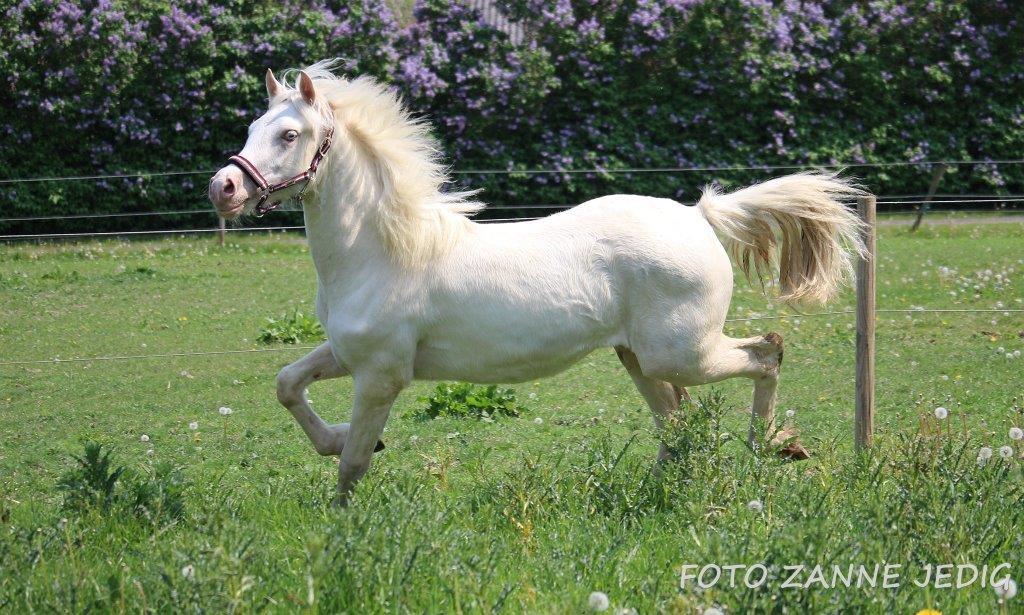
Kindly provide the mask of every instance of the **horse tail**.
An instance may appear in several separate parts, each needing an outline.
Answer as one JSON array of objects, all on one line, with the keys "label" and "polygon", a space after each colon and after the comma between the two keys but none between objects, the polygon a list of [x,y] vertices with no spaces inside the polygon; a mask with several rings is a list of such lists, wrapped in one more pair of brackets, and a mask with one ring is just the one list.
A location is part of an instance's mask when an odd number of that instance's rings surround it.
[{"label": "horse tail", "polygon": [[850,180],[826,173],[806,172],[773,179],[725,195],[715,186],[707,186],[697,204],[708,223],[723,236],[726,247],[749,280],[752,272],[763,282],[766,277],[773,280],[776,255],[778,260],[780,299],[788,303],[824,303],[834,298],[840,287],[853,273],[853,256],[867,257],[862,236],[864,224],[856,213],[838,200],[867,194]]}]

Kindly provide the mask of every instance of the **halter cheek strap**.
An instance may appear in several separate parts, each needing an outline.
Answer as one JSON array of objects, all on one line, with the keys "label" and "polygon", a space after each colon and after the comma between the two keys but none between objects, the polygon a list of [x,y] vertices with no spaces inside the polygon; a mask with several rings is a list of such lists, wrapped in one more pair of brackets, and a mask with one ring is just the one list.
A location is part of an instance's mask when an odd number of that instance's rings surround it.
[{"label": "halter cheek strap", "polygon": [[315,153],[307,170],[289,179],[271,185],[254,164],[239,154],[230,157],[229,162],[239,167],[257,186],[259,197],[254,213],[258,218],[281,206],[282,199],[272,200],[268,205],[267,201],[275,193],[289,188],[303,182],[302,188],[293,198],[300,201],[311,182],[314,178],[319,165],[326,155],[332,145],[333,128],[331,128]]}]

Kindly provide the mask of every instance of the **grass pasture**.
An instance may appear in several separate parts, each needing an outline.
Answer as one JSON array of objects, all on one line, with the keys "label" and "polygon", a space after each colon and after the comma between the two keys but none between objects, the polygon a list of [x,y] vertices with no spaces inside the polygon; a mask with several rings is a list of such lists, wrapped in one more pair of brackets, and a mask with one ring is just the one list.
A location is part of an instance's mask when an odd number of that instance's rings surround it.
[{"label": "grass pasture", "polygon": [[[993,589],[976,582],[960,589],[915,585],[929,564],[1009,565],[1012,578],[1024,583],[1022,444],[1009,441],[1010,426],[1023,426],[1024,362],[1024,313],[881,313],[878,324],[877,448],[871,456],[852,452],[853,315],[805,316],[727,324],[734,337],[776,330],[787,340],[779,400],[814,456],[806,462],[784,464],[743,445],[751,385],[739,379],[691,391],[704,400],[662,435],[654,432],[649,412],[610,350],[596,353],[557,378],[514,385],[522,416],[484,420],[412,417],[434,383],[417,383],[400,397],[384,435],[386,444],[347,510],[330,508],[337,460],[318,456],[274,395],[274,375],[303,351],[257,341],[267,318],[311,311],[316,278],[303,242],[294,236],[238,236],[221,249],[212,238],[0,247],[0,361],[258,349],[264,352],[132,360],[0,365],[0,611],[464,613],[489,612],[584,613],[590,591],[606,592],[613,611],[697,613],[714,606],[728,612],[977,612],[1019,611],[1024,595],[1000,605]],[[1024,309],[1024,224],[927,226],[912,237],[897,228],[883,228],[878,243],[879,308]],[[181,514],[123,504],[66,507],[60,485],[88,440],[101,443],[126,471],[117,487],[126,499],[133,483],[180,496]],[[765,564],[769,579],[757,589],[721,581],[709,589],[679,588],[683,564]],[[899,587],[851,586],[811,578],[811,567],[899,564]],[[313,386],[313,406],[330,422],[348,419],[349,379]],[[758,289],[739,280],[731,313],[736,318],[780,312]],[[650,470],[660,436],[684,453],[656,475]],[[790,565],[802,565],[802,588],[784,587]],[[975,459],[983,444],[997,451],[983,467]],[[849,309],[854,302],[850,291],[828,310]],[[940,404],[951,411],[945,422],[929,418]],[[1014,444],[1012,459],[1001,459],[998,448]]]}]

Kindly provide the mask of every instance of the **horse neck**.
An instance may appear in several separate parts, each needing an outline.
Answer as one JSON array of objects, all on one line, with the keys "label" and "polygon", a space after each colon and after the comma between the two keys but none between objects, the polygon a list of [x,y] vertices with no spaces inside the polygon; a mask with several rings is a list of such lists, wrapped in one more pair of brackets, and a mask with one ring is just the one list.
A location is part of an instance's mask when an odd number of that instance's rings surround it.
[{"label": "horse neck", "polygon": [[372,209],[357,202],[343,191],[331,186],[325,186],[324,190],[318,190],[303,208],[308,242],[320,284],[335,286],[356,278],[359,272],[368,270],[372,264],[386,259],[386,253],[372,220],[366,213]]}]

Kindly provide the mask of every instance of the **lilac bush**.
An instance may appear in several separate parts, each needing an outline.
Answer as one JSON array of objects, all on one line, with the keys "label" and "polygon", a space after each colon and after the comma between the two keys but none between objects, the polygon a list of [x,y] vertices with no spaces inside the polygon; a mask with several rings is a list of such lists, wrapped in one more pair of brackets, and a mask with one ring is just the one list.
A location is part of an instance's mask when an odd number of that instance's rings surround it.
[{"label": "lilac bush", "polygon": [[[419,0],[410,19],[399,23],[385,0],[281,2],[66,0],[21,0],[2,10],[6,35],[0,45],[4,114],[0,119],[0,176],[13,177],[211,169],[244,140],[246,124],[264,107],[263,69],[297,66],[325,57],[343,57],[346,72],[371,74],[396,84],[416,111],[431,119],[455,169],[631,168],[969,159],[1020,159],[1024,146],[1024,4],[1010,0],[835,0],[508,0],[500,9],[526,28],[524,40],[515,42],[465,3]],[[769,172],[753,170],[686,173],[458,175],[459,183],[486,188],[484,199],[497,204],[572,203],[601,193],[628,191],[693,199],[699,186],[714,179],[727,185],[765,178]],[[25,215],[202,207],[206,175],[104,181],[0,185],[5,211]],[[1024,166],[988,163],[957,168],[943,179],[942,192],[1016,192],[1024,189]],[[930,173],[922,164],[904,167],[854,169],[879,194],[921,193]]]},{"label": "lilac bush", "polygon": [[[553,64],[541,106],[530,110],[539,129],[531,135],[517,133],[518,160],[530,164],[577,166],[602,165],[624,167],[729,166],[950,159],[1018,159],[1024,149],[1024,63],[1019,61],[1019,49],[1024,48],[1024,4],[1005,1],[898,1],[714,0],[555,2],[516,0],[509,6],[514,15],[533,24],[532,37]],[[540,200],[570,199],[615,189],[694,198],[700,185],[714,179],[728,185],[763,179],[766,171],[629,175],[612,178],[536,177],[531,195]],[[1024,181],[1024,167],[981,165],[959,169],[944,180],[943,192],[1020,190]],[[922,193],[928,181],[928,169],[917,167],[855,170],[877,194]]]},{"label": "lilac bush", "polygon": [[[344,56],[347,70],[386,78],[395,70],[399,58],[395,45],[399,29],[385,0],[365,0],[356,3],[289,1],[230,2],[202,0],[135,2],[128,0],[23,0],[2,12],[6,31],[18,33],[0,46],[0,70],[6,82],[0,96],[4,108],[12,111],[0,118],[0,131],[6,143],[0,156],[3,177],[108,174],[212,169],[243,144],[248,123],[266,108],[263,73],[267,67],[301,66],[311,58]],[[207,178],[206,174],[152,178],[130,178],[91,182],[49,182],[0,186],[6,212],[20,215],[202,208]],[[124,219],[113,223],[124,229]],[[166,225],[166,219],[148,221]]]}]

